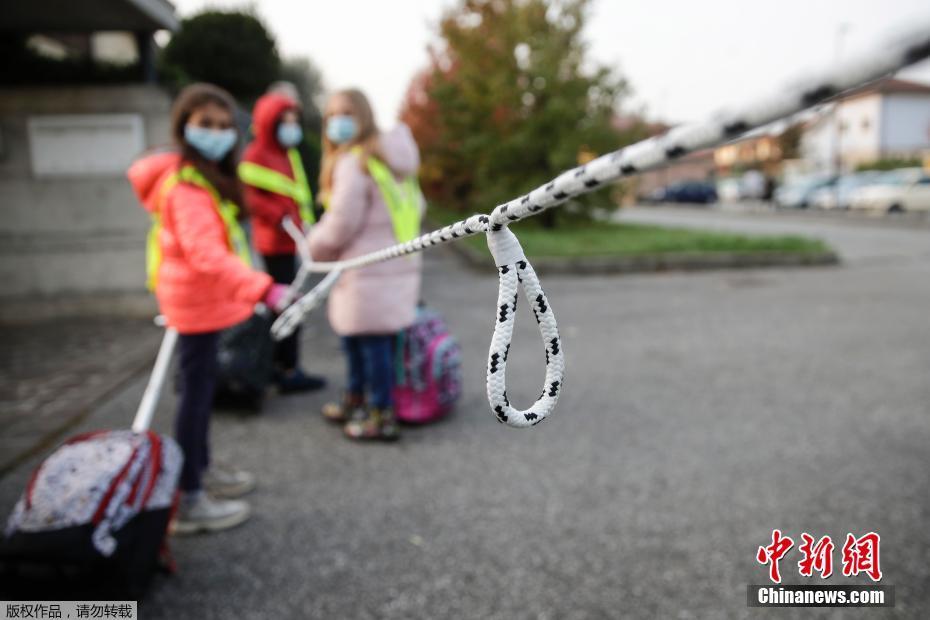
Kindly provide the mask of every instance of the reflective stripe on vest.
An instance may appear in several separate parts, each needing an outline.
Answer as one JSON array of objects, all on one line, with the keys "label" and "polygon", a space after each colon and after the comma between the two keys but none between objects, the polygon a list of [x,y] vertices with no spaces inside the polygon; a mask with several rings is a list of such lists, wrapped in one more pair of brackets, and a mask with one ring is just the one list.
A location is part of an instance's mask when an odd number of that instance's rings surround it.
[{"label": "reflective stripe on vest", "polygon": [[147,236],[146,258],[147,284],[150,291],[156,288],[158,270],[162,261],[162,253],[159,241],[159,235],[162,228],[161,212],[169,192],[180,182],[188,182],[209,192],[226,229],[227,239],[230,248],[247,266],[251,266],[251,256],[247,238],[237,219],[239,209],[233,202],[222,199],[217,190],[192,166],[188,165],[166,178],[162,183],[159,189],[158,209],[151,217],[152,223]]},{"label": "reflective stripe on vest", "polygon": [[[390,214],[395,235],[398,243],[404,243],[417,237],[420,232],[420,209],[422,202],[422,194],[415,176],[409,176],[399,183],[388,166],[374,157],[369,157],[367,161],[367,167],[373,179],[377,185]],[[351,151],[360,157],[361,147],[355,147]]]},{"label": "reflective stripe on vest", "polygon": [[280,172],[253,162],[241,162],[238,167],[238,175],[243,182],[257,188],[288,197],[294,200],[298,207],[301,220],[307,225],[312,225],[315,221],[312,209],[312,193],[306,175],[299,152],[294,148],[286,150],[293,175],[293,179]]}]

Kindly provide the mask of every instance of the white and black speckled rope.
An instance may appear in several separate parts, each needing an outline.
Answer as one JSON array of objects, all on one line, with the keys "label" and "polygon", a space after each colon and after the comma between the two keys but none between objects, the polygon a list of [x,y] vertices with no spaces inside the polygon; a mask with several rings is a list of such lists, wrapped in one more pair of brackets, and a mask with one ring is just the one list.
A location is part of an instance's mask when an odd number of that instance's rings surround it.
[{"label": "white and black speckled rope", "polygon": [[[930,56],[930,15],[926,15],[916,27],[913,21],[907,30],[865,54],[794,81],[767,97],[734,111],[721,111],[705,122],[689,124],[674,128],[665,134],[630,145],[563,173],[554,180],[494,209],[490,215],[479,214],[423,235],[413,240],[345,261],[311,263],[308,271],[331,273],[319,286],[327,290],[312,291],[281,315],[272,330],[276,338],[286,337],[300,322],[305,314],[323,298],[340,272],[399,257],[475,234],[486,233],[500,276],[499,313],[489,354],[488,371],[488,395],[491,407],[498,419],[508,425],[522,427],[536,424],[551,413],[561,388],[564,362],[554,316],[537,278],[516,239],[507,228],[510,223],[527,218],[619,179],[660,167],[690,152],[720,145],[751,130],[787,117],[845,91],[865,84]],[[543,304],[535,308],[546,347],[547,360],[546,385],[542,396],[529,410],[519,411],[510,407],[504,383],[504,371],[512,330],[518,283],[522,285],[531,303]]]}]

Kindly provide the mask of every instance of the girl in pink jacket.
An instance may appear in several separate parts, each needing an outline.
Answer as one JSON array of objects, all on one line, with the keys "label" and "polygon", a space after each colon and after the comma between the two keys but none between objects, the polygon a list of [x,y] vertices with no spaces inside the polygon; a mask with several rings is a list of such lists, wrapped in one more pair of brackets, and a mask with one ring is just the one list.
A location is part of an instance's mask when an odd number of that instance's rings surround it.
[{"label": "girl in pink jacket", "polygon": [[[326,209],[319,223],[312,229],[309,239],[314,259],[324,261],[348,259],[396,244],[394,223],[378,184],[369,173],[368,158],[374,158],[387,166],[398,181],[417,175],[420,154],[409,130],[404,124],[387,133],[379,133],[368,100],[359,90],[339,91],[331,96],[325,108],[323,148],[320,183],[321,197]],[[413,324],[421,279],[421,256],[414,254],[343,273],[329,297],[328,316],[333,330],[342,337],[347,360],[348,384],[342,402],[325,405],[322,414],[331,421],[343,423],[346,436],[355,439],[397,439],[398,431],[393,412],[394,345],[398,332]]]},{"label": "girl in pink jacket", "polygon": [[149,276],[161,309],[170,327],[178,330],[181,386],[175,427],[177,440],[185,455],[180,479],[181,499],[175,525],[177,534],[230,528],[249,517],[249,506],[244,500],[228,499],[245,493],[255,484],[250,473],[210,466],[208,434],[217,369],[217,350],[219,331],[249,318],[260,300],[280,311],[287,286],[272,283],[271,277],[248,266],[248,246],[236,219],[241,192],[235,171],[238,135],[233,123],[234,100],[224,90],[208,84],[194,84],[181,91],[172,110],[172,133],[178,151],[147,156],[134,163],[127,175],[144,206],[152,213],[155,224],[149,250]]}]

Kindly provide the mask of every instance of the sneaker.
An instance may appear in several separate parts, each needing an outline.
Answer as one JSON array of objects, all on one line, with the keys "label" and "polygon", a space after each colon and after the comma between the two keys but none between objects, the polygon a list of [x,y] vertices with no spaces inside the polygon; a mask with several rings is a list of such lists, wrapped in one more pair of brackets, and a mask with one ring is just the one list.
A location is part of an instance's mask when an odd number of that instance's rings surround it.
[{"label": "sneaker", "polygon": [[250,516],[250,506],[245,500],[227,500],[211,498],[205,491],[189,493],[182,493],[176,517],[171,529],[175,535],[189,535],[204,532],[218,531],[231,528],[245,522]]},{"label": "sneaker", "polygon": [[351,420],[365,416],[364,407],[365,405],[363,396],[346,392],[343,396],[342,402],[338,403],[331,402],[325,404],[322,408],[322,414],[325,419],[331,422],[343,424]]},{"label": "sneaker", "polygon": [[297,368],[292,370],[280,373],[277,379],[277,385],[280,392],[286,394],[286,393],[307,392],[319,390],[325,387],[327,383],[324,377],[305,374],[301,369]]},{"label": "sneaker", "polygon": [[254,490],[256,483],[255,476],[249,472],[236,469],[227,465],[215,463],[204,473],[203,484],[205,489],[212,497],[229,499],[240,497]]},{"label": "sneaker", "polygon": [[347,437],[358,440],[375,440],[394,441],[400,438],[398,426],[392,409],[384,409],[370,408],[366,418],[348,421],[344,427],[344,432]]}]

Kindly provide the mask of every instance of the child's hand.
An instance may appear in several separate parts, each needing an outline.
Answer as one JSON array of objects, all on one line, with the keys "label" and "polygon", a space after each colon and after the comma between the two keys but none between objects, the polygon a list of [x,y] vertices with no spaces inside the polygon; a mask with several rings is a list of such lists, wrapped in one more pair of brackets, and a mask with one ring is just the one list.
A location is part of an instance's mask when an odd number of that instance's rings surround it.
[{"label": "child's hand", "polygon": [[263,298],[263,303],[271,309],[278,315],[290,305],[288,299],[289,287],[283,284],[273,283]]}]

